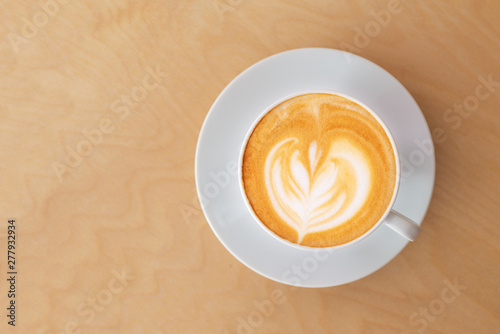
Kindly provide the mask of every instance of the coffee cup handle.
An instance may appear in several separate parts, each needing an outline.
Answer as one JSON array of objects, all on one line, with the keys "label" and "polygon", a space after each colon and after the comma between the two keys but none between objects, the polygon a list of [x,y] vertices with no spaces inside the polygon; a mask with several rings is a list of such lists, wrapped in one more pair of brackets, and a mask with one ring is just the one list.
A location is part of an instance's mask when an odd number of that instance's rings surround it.
[{"label": "coffee cup handle", "polygon": [[392,209],[384,222],[386,225],[396,232],[410,241],[414,241],[420,233],[420,226],[411,220],[397,212]]}]

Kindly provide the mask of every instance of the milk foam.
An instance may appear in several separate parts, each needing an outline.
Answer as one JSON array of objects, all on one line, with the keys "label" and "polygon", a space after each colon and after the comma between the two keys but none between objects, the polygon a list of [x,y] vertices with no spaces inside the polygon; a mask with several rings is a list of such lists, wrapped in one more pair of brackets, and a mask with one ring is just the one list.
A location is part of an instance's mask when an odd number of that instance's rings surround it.
[{"label": "milk foam", "polygon": [[[321,151],[318,147],[316,140],[309,144],[308,152],[309,168],[305,166],[299,151],[295,146],[299,142],[299,138],[291,137],[281,141],[272,148],[266,158],[264,174],[266,189],[269,195],[273,208],[283,221],[296,230],[300,243],[305,235],[309,233],[325,231],[344,223],[357,214],[367,200],[372,176],[367,159],[355,144],[346,139],[337,138],[331,144],[324,159],[320,162]],[[338,178],[342,168],[350,170],[344,170],[342,174],[352,176],[347,180]]]},{"label": "milk foam", "polygon": [[364,234],[379,221],[385,212],[393,196],[397,174],[395,157],[391,142],[383,127],[368,111],[358,104],[341,96],[331,94],[313,93],[295,97],[278,105],[262,118],[253,131],[245,148],[242,166],[242,176],[245,193],[254,212],[263,224],[279,236],[291,242],[313,247],[327,247],[346,243]]}]

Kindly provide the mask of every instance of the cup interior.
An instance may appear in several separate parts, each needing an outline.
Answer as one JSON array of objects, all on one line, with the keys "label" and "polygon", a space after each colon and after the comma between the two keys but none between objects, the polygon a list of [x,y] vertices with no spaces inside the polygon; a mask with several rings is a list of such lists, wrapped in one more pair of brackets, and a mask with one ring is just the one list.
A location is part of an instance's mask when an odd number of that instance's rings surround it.
[{"label": "cup interior", "polygon": [[[376,112],[364,103],[350,96],[343,93],[325,90],[311,90],[298,92],[285,97],[273,103],[260,114],[253,123],[246,134],[242,143],[240,150],[238,162],[238,178],[240,191],[246,206],[256,222],[266,231],[279,241],[289,246],[303,250],[313,251],[319,249],[338,249],[349,246],[360,241],[368,236],[384,222],[391,210],[396,199],[400,183],[400,177],[401,169],[398,150],[392,134],[382,119],[378,116]],[[275,107],[284,102],[292,98],[299,96],[314,93],[321,93],[341,96],[358,104],[368,111],[378,122],[381,125],[390,141],[394,154],[396,169],[396,179],[392,197],[390,203],[381,218],[366,232],[355,239],[343,244],[326,247],[313,247],[297,244],[280,237],[267,227],[258,217],[254,211],[247,197],[244,186],[242,174],[243,160],[248,141],[256,127],[264,116],[268,113]]]}]

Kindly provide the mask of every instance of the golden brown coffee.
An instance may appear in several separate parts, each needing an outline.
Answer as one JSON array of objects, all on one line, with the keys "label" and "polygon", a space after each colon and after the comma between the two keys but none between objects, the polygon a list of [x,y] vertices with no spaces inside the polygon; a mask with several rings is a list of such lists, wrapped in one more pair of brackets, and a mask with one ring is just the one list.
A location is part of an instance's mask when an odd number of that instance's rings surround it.
[{"label": "golden brown coffee", "polygon": [[381,125],[371,113],[350,99],[333,94],[315,93],[294,97],[273,108],[259,122],[248,139],[242,161],[242,181],[247,198],[255,214],[265,226],[280,237],[294,243],[312,247],[329,247],[343,244],[358,238],[372,228],[381,218],[390,204],[395,188],[397,170],[395,156],[390,139]]}]

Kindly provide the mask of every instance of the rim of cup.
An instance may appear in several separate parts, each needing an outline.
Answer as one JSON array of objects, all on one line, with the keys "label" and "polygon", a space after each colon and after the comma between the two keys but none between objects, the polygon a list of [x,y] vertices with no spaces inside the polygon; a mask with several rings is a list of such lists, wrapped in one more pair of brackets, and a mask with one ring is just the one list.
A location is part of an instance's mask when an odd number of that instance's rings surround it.
[{"label": "rim of cup", "polygon": [[[278,100],[263,110],[263,111],[254,121],[247,132],[241,145],[238,160],[238,181],[241,194],[248,210],[251,214],[255,222],[276,239],[289,246],[303,250],[314,251],[320,249],[327,250],[334,249],[338,249],[350,246],[364,239],[377,229],[385,220],[391,211],[396,200],[399,189],[401,176],[399,155],[397,147],[393,137],[389,129],[385,123],[373,109],[361,101],[347,94],[329,90],[320,89],[316,90],[308,90],[296,92]],[[393,194],[390,202],[380,219],[367,231],[358,237],[344,244],[322,247],[316,247],[301,245],[285,239],[279,236],[271,230],[262,222],[254,211],[246,195],[242,176],[243,158],[247,145],[248,141],[256,127],[265,115],[267,115],[273,108],[286,101],[295,97],[314,93],[323,94],[328,94],[340,96],[350,100],[358,104],[370,113],[378,122],[384,130],[391,143],[395,159],[396,169],[396,179]]]}]

